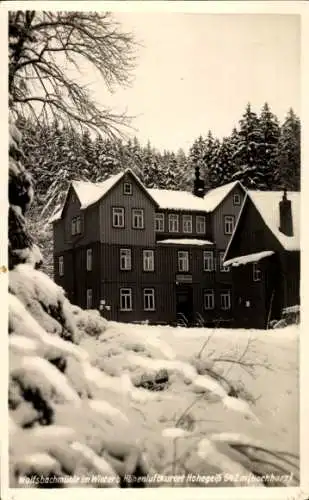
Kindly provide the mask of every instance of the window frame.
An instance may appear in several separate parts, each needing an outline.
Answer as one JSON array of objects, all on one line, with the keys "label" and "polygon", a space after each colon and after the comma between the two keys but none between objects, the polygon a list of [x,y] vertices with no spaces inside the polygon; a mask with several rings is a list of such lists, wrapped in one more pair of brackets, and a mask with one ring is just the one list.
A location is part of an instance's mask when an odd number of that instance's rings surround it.
[{"label": "window frame", "polygon": [[[154,272],[155,267],[154,258],[155,260],[154,254],[154,250],[150,249],[143,249],[143,272]],[[148,264],[146,267],[144,263],[149,262],[149,257],[150,256],[146,257],[147,254],[151,255],[150,262],[152,262],[152,264],[151,268],[148,268]]]},{"label": "window frame", "polygon": [[[240,206],[241,204],[241,197],[239,193],[234,193],[233,196],[233,205],[236,206]],[[235,201],[238,200],[237,202]]]},{"label": "window frame", "polygon": [[[224,234],[227,235],[232,235],[235,228],[235,216],[233,215],[224,215]],[[232,224],[232,228],[231,231],[227,231],[227,226],[228,224]],[[230,220],[228,223],[227,219],[231,219]]]},{"label": "window frame", "polygon": [[[199,234],[205,234],[206,232],[206,217],[202,215],[198,215],[197,214],[195,223],[196,227],[196,233]],[[200,231],[199,229],[198,231],[200,223],[202,223],[204,230]]]},{"label": "window frame", "polygon": [[[132,269],[132,253],[131,248],[120,248],[119,253],[119,265],[120,271],[131,271]],[[122,263],[122,258],[124,258],[124,262],[126,263],[129,262],[129,266],[128,267],[124,266],[123,268]],[[126,257],[130,256],[129,257],[129,258]]]},{"label": "window frame", "polygon": [[[206,272],[213,272],[215,269],[215,260],[214,251],[212,250],[204,250],[203,253],[203,271]],[[207,253],[211,258],[210,261],[211,263],[210,268],[206,268],[205,263],[206,262],[210,260],[206,258]]]},{"label": "window frame", "polygon": [[[86,307],[87,309],[91,309],[93,306],[93,292],[92,288],[90,288],[86,290]],[[89,304],[90,302],[90,306]]]},{"label": "window frame", "polygon": [[[152,311],[152,312],[156,310],[155,303],[155,289],[153,288],[144,288],[143,291],[143,303],[144,311]],[[151,297],[152,303],[152,307],[149,307],[149,303],[148,302],[148,307],[146,307],[146,297],[148,301],[150,296]],[[151,291],[151,293],[145,293],[148,292]]]},{"label": "window frame", "polygon": [[225,272],[223,273],[230,272],[230,266],[223,266],[223,259],[225,252],[226,251],[220,251],[219,254],[219,266],[220,272]]},{"label": "window frame", "polygon": [[262,272],[258,264],[258,262],[254,262],[253,265],[252,273],[252,277],[254,282],[260,282],[262,279]]},{"label": "window frame", "polygon": [[[125,312],[129,312],[133,310],[133,305],[132,288],[125,287],[121,287],[119,290],[119,307],[120,311]],[[128,309],[126,299],[125,300],[125,306],[127,306],[123,308],[122,305],[122,298],[125,298],[123,297],[129,298],[129,303],[130,307]],[[123,293],[124,291],[128,291],[130,293]]]},{"label": "window frame", "polygon": [[[142,208],[132,208],[132,229],[136,229],[140,230],[145,229],[144,211],[144,209]],[[139,226],[134,225],[136,214],[136,212],[140,212],[142,222],[142,226],[137,225]],[[139,220],[139,219],[140,218],[136,219]]]},{"label": "window frame", "polygon": [[[112,227],[117,229],[120,228],[120,229],[125,228],[125,211],[124,207],[112,207]],[[117,217],[121,216],[122,218],[122,223],[121,225],[115,224],[115,219],[116,215]],[[118,214],[115,212],[119,211]]]},{"label": "window frame", "polygon": [[[170,233],[179,233],[179,214],[171,213],[172,214],[168,214],[168,229]],[[171,227],[173,222],[173,230]],[[177,229],[174,228],[177,227]],[[175,225],[176,222],[176,227]]]},{"label": "window frame", "polygon": [[[221,290],[220,293],[220,310],[224,311],[228,311],[231,310],[231,290]],[[223,307],[223,304],[222,299],[228,297],[228,307]]]},{"label": "window frame", "polygon": [[71,220],[71,235],[74,236],[77,234],[76,229],[76,217],[73,217]]},{"label": "window frame", "polygon": [[[182,232],[188,234],[193,232],[193,226],[192,215],[191,215],[186,214],[182,216]],[[189,221],[189,225],[190,227],[188,231],[186,226]]]},{"label": "window frame", "polygon": [[[215,296],[214,289],[205,289],[203,293],[203,306],[205,311],[214,310],[215,308]],[[212,301],[212,303],[211,307],[206,307],[205,297],[211,297]]]},{"label": "window frame", "polygon": [[[86,271],[92,271],[93,259],[93,255],[92,248],[88,248],[86,251]],[[90,262],[90,266],[89,264]]]},{"label": "window frame", "polygon": [[[156,213],[155,216],[155,232],[164,232],[165,224],[165,220],[164,213]],[[162,223],[162,228],[160,229],[157,228],[157,223],[158,221]]]},{"label": "window frame", "polygon": [[58,272],[59,276],[63,277],[64,275],[64,255],[63,257],[62,255],[58,257]]},{"label": "window frame", "polygon": [[[178,271],[181,272],[189,272],[189,267],[190,269],[189,262],[189,251],[185,250],[178,250],[177,253]],[[183,267],[181,264],[182,263],[183,265],[184,261],[187,265]],[[182,255],[186,257],[185,259],[179,254],[184,254]]]},{"label": "window frame", "polygon": [[[133,193],[133,186],[131,182],[124,182],[123,185],[123,194],[126,195],[132,195]],[[129,187],[130,188],[128,192],[126,189],[126,187]]]}]

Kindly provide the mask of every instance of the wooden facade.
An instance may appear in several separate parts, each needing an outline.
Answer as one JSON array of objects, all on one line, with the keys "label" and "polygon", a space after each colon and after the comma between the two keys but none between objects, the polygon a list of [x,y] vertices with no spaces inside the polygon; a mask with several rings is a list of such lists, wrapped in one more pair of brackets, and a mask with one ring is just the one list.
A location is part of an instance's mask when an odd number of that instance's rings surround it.
[{"label": "wooden facade", "polygon": [[[190,324],[210,324],[221,319],[227,325],[231,324],[233,316],[234,293],[231,270],[226,271],[222,266],[223,256],[231,234],[226,234],[224,220],[226,214],[236,221],[246,192],[239,183],[235,185],[211,212],[187,208],[182,210],[161,208],[130,171],[126,171],[120,180],[101,198],[83,209],[77,194],[71,186],[60,219],[54,221],[54,280],[65,289],[71,301],[81,307],[102,308],[102,313],[109,319],[125,322],[175,323],[181,319]],[[120,208],[123,215],[122,227],[113,227],[113,208]],[[170,214],[178,215],[179,226],[177,232],[169,231],[168,218]],[[155,214],[164,214],[164,231],[155,231]],[[134,227],[134,213],[143,209],[143,227]],[[80,233],[72,235],[72,219],[80,217]],[[200,216],[205,217],[205,232],[197,231],[196,219]],[[183,220],[188,220],[189,215],[192,220],[191,231],[184,231]],[[153,266],[144,270],[145,251]],[[125,193],[124,184],[131,184],[130,194]],[[209,252],[213,255],[213,269],[209,265],[210,261]],[[238,194],[238,203],[233,202],[234,193]],[[91,254],[91,267],[86,265]],[[122,269],[122,262],[126,262],[127,269]],[[185,260],[180,266],[181,257]]]},{"label": "wooden facade", "polygon": [[[288,248],[277,238],[280,220],[280,216],[278,214],[278,227],[271,227],[266,222],[249,194],[246,198],[234,233],[230,241],[225,257],[226,262],[233,261],[232,270],[232,277],[234,285],[234,301],[233,308],[236,327],[257,328],[266,329],[271,321],[280,319],[283,309],[300,304],[300,250]],[[246,262],[246,258],[242,260],[242,256],[257,255],[257,260]],[[277,203],[272,207],[272,211],[279,211],[279,204]],[[294,225],[299,224],[299,220],[294,216]],[[273,253],[263,258],[263,252]]]}]

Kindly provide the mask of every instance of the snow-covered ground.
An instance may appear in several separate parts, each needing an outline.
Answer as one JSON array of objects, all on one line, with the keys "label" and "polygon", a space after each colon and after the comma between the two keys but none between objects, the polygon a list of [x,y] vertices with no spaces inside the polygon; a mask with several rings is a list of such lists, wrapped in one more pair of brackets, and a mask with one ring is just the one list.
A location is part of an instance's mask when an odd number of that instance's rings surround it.
[{"label": "snow-covered ground", "polygon": [[[136,409],[144,414],[143,423],[146,433],[168,426],[172,427],[191,404],[197,401],[188,412],[195,432],[206,433],[213,429],[223,431],[246,432],[271,447],[283,449],[298,454],[299,413],[298,374],[298,346],[299,328],[295,326],[268,331],[219,329],[189,328],[110,323],[103,335],[97,339],[84,337],[81,344],[96,364],[107,373],[114,376],[121,376],[127,371],[131,378],[138,377],[142,373],[152,373],[165,367],[171,374],[169,387],[157,397],[134,402]],[[243,412],[233,408],[232,401],[229,407],[223,404],[221,399],[210,392],[204,398],[194,381],[194,374],[188,373],[195,366],[198,355],[201,363],[227,378],[236,387],[245,389],[244,398],[249,401],[248,410]],[[162,360],[156,367],[152,360]],[[176,366],[176,362],[183,362],[183,366]],[[250,415],[250,409],[257,419]]]},{"label": "snow-covered ground", "polygon": [[149,483],[149,473],[164,475],[165,479],[177,475],[200,474],[199,482],[177,485],[202,486],[214,474],[229,474],[223,485],[247,485],[250,473],[260,485],[262,475],[274,473],[280,485],[298,485],[299,426],[298,355],[299,328],[294,326],[269,331],[167,327],[143,325],[121,324],[104,320],[97,311],[84,311],[70,304],[61,289],[42,273],[23,263],[10,272],[9,329],[10,367],[9,401],[10,417],[10,469],[12,485],[24,487],[19,479],[34,474],[64,478],[67,486],[79,485],[78,479],[87,473],[114,477],[112,485],[117,486],[127,470],[135,471],[142,464],[143,475]]}]

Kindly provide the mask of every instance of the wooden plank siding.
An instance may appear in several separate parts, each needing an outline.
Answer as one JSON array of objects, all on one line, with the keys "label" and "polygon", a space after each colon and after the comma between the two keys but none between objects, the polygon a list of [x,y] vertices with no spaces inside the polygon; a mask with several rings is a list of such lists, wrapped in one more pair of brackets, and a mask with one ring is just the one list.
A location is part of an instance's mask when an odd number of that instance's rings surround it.
[{"label": "wooden plank siding", "polygon": [[[103,243],[113,244],[140,245],[154,245],[155,241],[154,224],[155,203],[146,195],[144,190],[140,187],[131,175],[126,174],[122,180],[106,195],[99,204],[100,222],[99,240]],[[124,208],[125,214],[125,228],[115,228],[112,224],[112,207]],[[144,209],[144,229],[136,229],[132,228],[132,209]],[[123,192],[123,184],[129,181],[132,185],[132,195],[125,195]]]},{"label": "wooden plank siding", "polygon": [[[65,289],[71,301],[83,308],[87,307],[86,290],[92,288],[92,307],[98,309],[103,298],[111,309],[102,313],[109,319],[120,321],[141,321],[146,320],[156,323],[172,323],[176,321],[176,297],[181,283],[177,283],[177,274],[187,275],[192,281],[187,286],[192,290],[193,314],[194,320],[198,314],[208,323],[219,318],[229,320],[233,314],[234,292],[231,272],[220,271],[219,256],[225,249],[230,237],[224,234],[223,221],[225,215],[235,215],[235,221],[242,206],[233,204],[233,195],[238,193],[243,201],[243,191],[237,185],[213,214],[203,212],[172,210],[159,210],[156,204],[131,174],[127,173],[102,199],[84,210],[80,210],[80,203],[71,188],[64,210],[63,219],[54,223],[54,239],[55,281]],[[210,240],[216,244],[208,246],[167,245],[160,244],[158,240],[178,238]],[[133,310],[128,312],[120,311],[120,288],[132,288]],[[153,288],[155,292],[156,311],[144,311],[143,302],[143,288]],[[125,228],[114,228],[112,222],[112,207],[122,207],[125,212]],[[127,271],[120,271],[120,250],[122,249],[131,249],[132,269]],[[144,229],[132,229],[132,212],[133,208],[142,208],[144,212]],[[154,250],[154,271],[143,271],[143,250]],[[183,272],[178,269],[178,254],[179,250],[189,252],[189,272]],[[203,251],[214,251],[215,268],[212,272],[204,271]],[[220,306],[220,292],[230,289],[231,295],[231,309],[223,312]],[[215,306],[213,310],[204,310],[204,290],[214,290]],[[168,216],[171,212],[179,215],[179,231],[175,233],[168,232]],[[79,214],[82,218],[82,233],[76,236],[71,236],[71,220]],[[165,231],[156,233],[154,223],[156,212],[165,214]],[[192,215],[192,233],[183,233],[182,219],[183,215]],[[206,225],[205,234],[196,233],[196,217],[199,215],[205,216]],[[86,271],[86,253],[88,248],[92,248],[92,271]],[[64,259],[64,276],[59,276],[58,262],[61,255]],[[123,187],[126,182],[132,183],[132,194],[125,194]]]},{"label": "wooden plank siding", "polygon": [[[213,241],[215,241],[217,248],[226,249],[230,239],[231,235],[225,234],[224,229],[224,216],[229,215],[234,216],[235,224],[236,224],[243,202],[245,195],[243,189],[236,185],[226,198],[223,201],[212,214],[211,220],[212,234]],[[234,194],[238,194],[240,198],[240,205],[234,205],[233,200]]]},{"label": "wooden plank siding", "polygon": [[243,255],[269,250],[281,252],[283,248],[265,223],[259,212],[251,200],[247,198],[245,205],[242,211],[241,218],[236,230],[238,236],[233,238],[229,248],[229,258],[237,257]]},{"label": "wooden plank siding", "polygon": [[[70,250],[56,254],[54,260],[55,278],[55,282],[64,288],[67,293],[69,299],[75,304],[86,309],[87,304],[86,297],[86,291],[91,288],[93,295],[93,308],[98,308],[100,300],[100,283],[101,267],[100,258],[101,254],[100,249],[100,244],[97,242]],[[92,270],[88,271],[86,268],[86,261],[87,249],[92,249]],[[64,256],[64,276],[59,276],[59,256]]]},{"label": "wooden plank siding", "polygon": [[[99,241],[99,235],[100,231],[99,222],[99,208],[98,204],[89,207],[85,210],[80,210],[80,204],[72,189],[69,194],[69,198],[64,211],[64,215],[63,219],[55,221],[53,225],[54,249],[55,254],[80,246],[82,246]],[[72,217],[81,216],[81,234],[77,235],[71,235],[71,227]]]}]

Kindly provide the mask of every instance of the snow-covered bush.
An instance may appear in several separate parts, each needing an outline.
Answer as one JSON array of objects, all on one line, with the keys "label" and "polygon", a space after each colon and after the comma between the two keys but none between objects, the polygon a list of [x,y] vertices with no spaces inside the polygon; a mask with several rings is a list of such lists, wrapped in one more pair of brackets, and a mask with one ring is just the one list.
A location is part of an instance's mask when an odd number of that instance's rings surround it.
[{"label": "snow-covered bush", "polygon": [[107,327],[107,320],[104,319],[97,310],[84,310],[77,306],[73,306],[72,311],[75,317],[75,320],[77,327],[88,335],[96,337],[101,335]]}]

